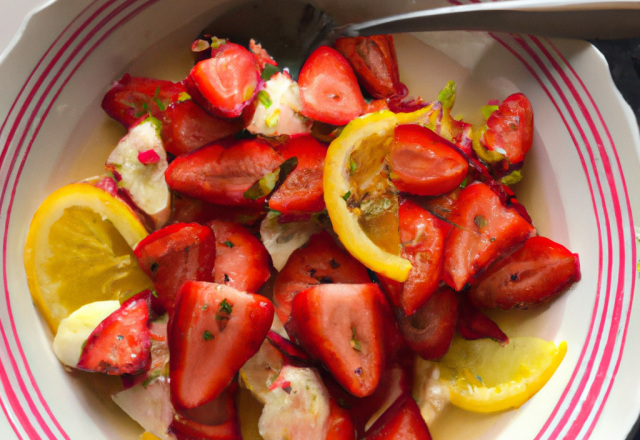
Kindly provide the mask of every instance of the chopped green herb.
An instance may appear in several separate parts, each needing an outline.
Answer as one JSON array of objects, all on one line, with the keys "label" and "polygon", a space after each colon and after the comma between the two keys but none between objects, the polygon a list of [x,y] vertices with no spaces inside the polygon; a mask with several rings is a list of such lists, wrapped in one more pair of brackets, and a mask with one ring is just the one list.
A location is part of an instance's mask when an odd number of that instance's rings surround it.
[{"label": "chopped green herb", "polygon": [[261,75],[261,78],[265,81],[269,80],[274,74],[280,72],[280,68],[279,70],[276,66],[270,64],[266,64]]},{"label": "chopped green herb", "polygon": [[216,37],[212,37],[211,46],[212,49],[216,49],[220,47],[222,45],[227,43],[227,40],[225,39],[220,39]]},{"label": "chopped green herb", "polygon": [[151,294],[156,298],[158,298],[158,295],[155,289],[151,289]]},{"label": "chopped green herb", "polygon": [[455,101],[456,93],[456,83],[453,81],[448,81],[444,88],[439,92],[437,100],[441,102],[444,108],[449,109],[453,107]]},{"label": "chopped green herb", "polygon": [[218,324],[219,331],[223,331],[225,329],[227,324],[230,319],[230,316],[232,312],[232,305],[228,302],[226,298],[219,304],[219,309],[217,313],[215,318]]},{"label": "chopped green herb", "polygon": [[518,125],[516,124],[510,124],[509,126],[512,130],[516,131],[518,129]]},{"label": "chopped green herb", "polygon": [[490,242],[494,242],[496,239],[496,237],[491,237],[490,240]]},{"label": "chopped green herb", "polygon": [[360,342],[357,338],[356,332],[355,328],[352,328],[352,338],[350,342],[351,347],[356,351],[360,352],[362,349],[361,343]]},{"label": "chopped green herb", "polygon": [[349,165],[350,169],[349,170],[351,175],[352,175],[356,172],[357,168],[357,163],[352,159],[350,159],[350,163]]},{"label": "chopped green herb", "polygon": [[220,303],[220,310],[230,314],[232,313],[232,305],[228,302],[226,298]]},{"label": "chopped green herb", "polygon": [[513,185],[521,181],[523,177],[522,171],[520,170],[516,170],[509,174],[510,175],[505,176],[500,179],[500,182],[508,186]]},{"label": "chopped green herb", "polygon": [[213,339],[214,339],[214,335],[208,330],[205,330],[203,334],[203,338],[205,341],[209,341]]},{"label": "chopped green herb", "polygon": [[177,101],[180,102],[186,101],[192,99],[190,95],[186,92],[181,92],[178,97]]},{"label": "chopped green herb", "polygon": [[343,200],[347,201],[351,195],[351,191],[349,191],[343,195],[342,198]]},{"label": "chopped green herb", "polygon": [[486,227],[488,223],[486,218],[482,215],[478,215],[474,218],[474,222],[478,228],[482,228]]},{"label": "chopped green herb", "polygon": [[228,240],[224,242],[224,243],[227,247],[232,248],[235,246],[234,243]]},{"label": "chopped green herb", "polygon": [[269,108],[273,103],[267,91],[263,90],[259,91],[257,96],[259,101],[265,108]]},{"label": "chopped green herb", "polygon": [[463,189],[468,185],[468,176],[467,176],[460,185],[460,188]]},{"label": "chopped green herb", "polygon": [[481,111],[484,118],[486,120],[489,118],[494,111],[498,110],[499,107],[496,105],[486,105],[481,108]]},{"label": "chopped green herb", "polygon": [[208,304],[204,304],[201,309],[203,310],[201,311],[206,311],[208,308]]}]

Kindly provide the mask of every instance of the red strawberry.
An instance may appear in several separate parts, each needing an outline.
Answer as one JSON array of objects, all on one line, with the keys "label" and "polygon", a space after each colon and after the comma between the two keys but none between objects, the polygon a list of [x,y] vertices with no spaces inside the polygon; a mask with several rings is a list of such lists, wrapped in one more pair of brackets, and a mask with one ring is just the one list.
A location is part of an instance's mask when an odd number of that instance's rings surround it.
[{"label": "red strawberry", "polygon": [[326,46],[321,46],[312,53],[301,69],[298,81],[302,105],[302,114],[308,118],[332,125],[345,125],[357,116],[361,115],[366,105],[358,84],[356,77],[350,64],[339,52]]},{"label": "red strawberry", "polygon": [[497,195],[486,185],[482,183],[475,183],[462,190],[449,219],[458,226],[450,232],[445,242],[443,280],[458,291],[462,289],[472,276],[496,259],[502,254],[536,233],[534,227],[523,218],[515,209],[504,206]]},{"label": "red strawberry", "polygon": [[405,393],[377,420],[367,433],[365,440],[431,440],[431,436],[428,428],[424,420],[421,415],[418,405],[409,393]]},{"label": "red strawberry", "polygon": [[183,85],[174,83],[169,81],[138,77],[133,77],[126,73],[120,80],[116,81],[105,95],[102,102],[102,107],[108,115],[128,128],[141,117],[151,114],[159,119],[162,112],[173,103],[186,97],[186,91]]},{"label": "red strawberry", "polygon": [[330,399],[330,412],[326,440],[356,440],[356,432],[353,420],[348,410],[339,405],[332,399]]},{"label": "red strawberry", "polygon": [[503,346],[509,343],[509,339],[505,333],[501,331],[497,324],[478,309],[465,297],[461,296],[459,299],[459,314],[456,327],[459,332],[465,339],[472,340],[486,338],[492,339],[499,343]]},{"label": "red strawberry", "polygon": [[[190,72],[190,77],[197,89],[210,104],[215,115],[230,118],[238,117],[246,106],[252,101],[258,90],[258,84],[260,77],[260,71],[255,56],[242,46],[232,43],[226,43],[211,51],[211,58],[198,62]],[[193,95],[193,99],[197,99],[197,95]]]},{"label": "red strawberry", "polygon": [[362,86],[375,98],[401,98],[407,94],[407,87],[399,81],[399,72],[393,39],[392,35],[375,35],[366,37],[340,38],[336,41],[334,47],[339,52],[351,63]]},{"label": "red strawberry", "polygon": [[508,257],[495,263],[474,282],[474,286],[469,293],[470,300],[479,307],[508,309],[534,307],[551,300],[567,289],[576,281],[580,280],[580,273],[578,257],[563,246],[543,237],[530,237],[522,247]]},{"label": "red strawberry", "polygon": [[293,300],[291,316],[285,327],[290,336],[312,356],[321,361],[344,388],[355,396],[361,397],[369,395],[375,391],[384,368],[385,360],[385,321],[383,297],[379,287],[375,284],[346,285],[342,284],[325,284],[312,287],[297,294]]},{"label": "red strawberry", "polygon": [[212,221],[210,225],[214,232],[216,241],[216,253],[214,281],[220,284],[225,284],[238,290],[256,293],[270,276],[270,256],[262,242],[250,233],[244,226],[228,222]]},{"label": "red strawberry", "polygon": [[430,196],[440,195],[452,190],[460,185],[467,175],[468,165],[466,158],[459,153],[455,145],[428,128],[418,125],[399,125],[395,129],[389,157],[390,161],[392,179],[397,188],[402,191],[417,195]]},{"label": "red strawberry", "polygon": [[151,293],[147,290],[134,296],[125,302],[114,312],[102,321],[92,332],[83,348],[77,367],[82,370],[105,373],[111,375],[134,374],[148,369],[150,365],[151,336],[148,325]]},{"label": "red strawberry", "polygon": [[189,224],[180,223],[166,227],[149,235],[139,243],[134,251],[141,269],[150,277],[154,284],[159,302],[166,311],[172,312],[178,290],[185,281],[213,281],[213,272],[216,256],[216,246],[214,234],[210,228],[195,223]]},{"label": "red strawberry", "polygon": [[292,157],[297,157],[297,166],[287,177],[279,188],[269,197],[269,208],[285,214],[300,212],[315,212],[323,210],[325,206],[323,188],[323,178],[324,164],[327,148],[310,135],[307,135],[289,139],[282,147],[277,148],[278,153],[286,160]]},{"label": "red strawberry", "polygon": [[242,440],[240,425],[235,403],[235,394],[238,388],[237,382],[232,382],[217,398],[199,407],[192,409],[178,409],[170,428],[170,432],[174,434],[178,440],[200,440],[204,439],[217,440]]},{"label": "red strawberry", "polygon": [[273,172],[283,161],[282,157],[270,147],[268,143],[258,140],[243,140],[235,143],[229,149],[218,143],[206,146],[186,155],[176,158],[169,166],[165,173],[166,180],[171,189],[192,197],[211,203],[225,205],[262,207],[264,203],[264,198],[253,200],[244,197],[244,193],[256,182],[269,173]]},{"label": "red strawberry", "polygon": [[224,119],[213,116],[208,113],[192,100],[188,100],[171,104],[161,115],[162,127],[162,138],[166,150],[176,156],[186,154],[204,145],[238,132],[242,129],[242,121],[238,119]]},{"label": "red strawberry", "polygon": [[173,191],[171,223],[197,223],[204,224],[214,220],[226,221],[246,225],[253,225],[265,215],[262,207],[256,207],[230,206],[211,204]]},{"label": "red strawberry", "polygon": [[336,283],[355,284],[370,283],[370,278],[366,268],[343,249],[339,247],[328,233],[323,231],[312,236],[306,246],[298,249],[291,254],[287,262],[278,275],[274,287],[274,301],[279,318],[284,324],[288,320],[291,310],[291,304],[294,297],[297,293],[310,287],[319,284]]},{"label": "red strawberry", "polygon": [[441,279],[443,260],[443,246],[445,238],[451,227],[411,201],[406,200],[400,203],[399,212],[399,217],[402,248],[402,256],[412,262],[412,268],[406,282],[400,283],[387,278],[379,274],[378,277],[383,285],[392,306],[396,307],[402,306],[405,315],[411,315],[426,303],[436,291]]},{"label": "red strawberry", "polygon": [[496,151],[504,155],[511,164],[520,163],[533,144],[533,111],[530,101],[521,93],[516,93],[506,98],[497,109],[492,113],[487,121],[487,130],[481,139],[481,143],[489,150]]},{"label": "red strawberry", "polygon": [[411,316],[406,316],[400,308],[394,310],[399,328],[408,346],[425,360],[437,359],[445,355],[449,348],[455,331],[456,321],[458,314],[458,301],[456,293],[450,287],[444,287],[434,294],[429,301]]},{"label": "red strawberry", "polygon": [[186,408],[194,408],[214,399],[227,387],[243,364],[258,351],[270,328],[273,318],[273,306],[270,301],[259,295],[241,292],[227,286],[219,284],[189,281],[182,286],[179,292],[174,313],[170,318],[169,327],[170,373],[172,397],[177,405]]}]

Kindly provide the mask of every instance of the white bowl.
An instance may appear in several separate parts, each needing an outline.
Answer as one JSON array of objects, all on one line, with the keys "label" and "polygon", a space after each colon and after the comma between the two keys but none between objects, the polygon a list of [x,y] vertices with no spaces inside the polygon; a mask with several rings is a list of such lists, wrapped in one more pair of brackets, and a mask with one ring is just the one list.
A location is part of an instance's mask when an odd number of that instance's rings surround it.
[{"label": "white bowl", "polygon": [[[525,181],[516,189],[519,198],[528,208],[540,233],[561,243],[580,255],[583,279],[576,286],[551,305],[537,312],[503,314],[497,318],[510,335],[531,335],[568,343],[568,354],[553,378],[533,399],[518,410],[491,416],[480,416],[452,410],[432,429],[436,440],[449,438],[516,439],[625,439],[640,411],[640,344],[640,311],[631,308],[637,273],[636,243],[632,215],[640,213],[640,198],[632,192],[640,186],[640,141],[635,118],[612,84],[604,58],[586,42],[457,32],[397,36],[396,40],[402,78],[412,93],[431,100],[449,78],[458,82],[458,99],[454,111],[477,121],[477,110],[490,99],[502,99],[516,91],[523,91],[533,103],[536,125],[534,147],[527,160]],[[5,294],[0,301],[0,402],[5,418],[0,417],[0,438],[136,439],[141,430],[109,400],[110,382],[91,380],[89,375],[69,374],[62,368],[51,351],[51,334],[31,303],[22,263],[22,250],[31,217],[43,199],[59,186],[102,172],[105,159],[123,131],[103,113],[99,104],[110,83],[127,71],[134,75],[179,80],[189,71],[189,45],[200,29],[237,2],[206,0],[59,0],[32,16],[21,39],[0,65],[0,148],[0,222],[3,231],[1,260]],[[390,3],[322,1],[321,6],[343,20],[383,14]],[[420,6],[409,1],[393,7],[408,9]]]}]

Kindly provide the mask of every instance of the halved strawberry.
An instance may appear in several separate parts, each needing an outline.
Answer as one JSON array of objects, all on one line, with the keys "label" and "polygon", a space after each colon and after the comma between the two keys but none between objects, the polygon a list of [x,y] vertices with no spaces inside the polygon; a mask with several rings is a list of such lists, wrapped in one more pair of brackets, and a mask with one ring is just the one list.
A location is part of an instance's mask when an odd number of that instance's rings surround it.
[{"label": "halved strawberry", "polygon": [[172,103],[161,115],[162,127],[161,133],[166,151],[176,156],[186,154],[204,145],[238,132],[242,129],[242,121],[238,119],[224,119],[213,116],[208,113],[192,100]]},{"label": "halved strawberry", "polygon": [[235,394],[239,384],[233,382],[213,400],[194,409],[178,409],[170,428],[170,432],[174,434],[178,440],[200,440],[204,439],[217,440],[242,440],[240,425],[235,403]]},{"label": "halved strawberry", "polygon": [[487,121],[487,129],[479,142],[487,149],[502,154],[511,164],[520,163],[533,144],[533,110],[531,104],[523,93],[515,93],[506,98],[497,109],[490,116]]},{"label": "halved strawberry", "polygon": [[455,332],[456,322],[458,315],[458,301],[456,293],[450,287],[444,287],[434,294],[427,303],[410,316],[406,316],[400,308],[394,310],[400,331],[409,347],[424,359],[428,360],[437,359],[445,355],[448,350]]},{"label": "halved strawberry", "polygon": [[321,361],[344,388],[351,393],[360,397],[372,394],[376,389],[385,365],[385,344],[384,340],[386,332],[382,293],[376,284],[347,285],[343,284],[326,284],[312,287],[297,294],[293,299],[291,316],[285,327],[290,336],[312,356]]},{"label": "halved strawberry", "polygon": [[495,322],[485,315],[462,294],[459,298],[459,314],[456,327],[459,332],[465,339],[472,340],[486,338],[492,339],[499,343],[503,346],[509,343],[508,337],[498,326]]},{"label": "halved strawberry", "polygon": [[389,156],[391,171],[391,178],[398,189],[412,194],[430,196],[440,195],[452,190],[460,185],[467,175],[468,165],[466,158],[458,152],[455,145],[428,128],[418,125],[412,124],[408,125],[400,125],[395,128],[394,135]]},{"label": "halved strawberry", "polygon": [[170,373],[172,397],[177,405],[186,408],[194,408],[214,399],[227,387],[243,364],[258,351],[270,328],[273,318],[273,306],[269,300],[259,295],[241,292],[221,284],[188,281],[180,288],[174,312],[169,323]]},{"label": "halved strawberry", "polygon": [[330,411],[326,440],[356,440],[356,432],[353,420],[348,410],[342,407],[334,400],[330,398]]},{"label": "halved strawberry", "polygon": [[336,244],[334,240],[327,232],[323,231],[312,236],[306,246],[298,249],[293,252],[278,275],[274,287],[274,294],[273,298],[277,313],[282,323],[286,323],[291,312],[291,304],[296,294],[301,291],[315,285],[332,283],[361,284],[370,282],[370,278],[365,267],[347,252]]},{"label": "halved strawberry", "polygon": [[580,280],[579,258],[563,246],[549,239],[537,236],[528,239],[521,248],[509,256],[495,263],[475,281],[473,286],[469,293],[470,300],[479,307],[509,309],[534,307],[549,301],[567,289],[576,281]]},{"label": "halved strawberry", "polygon": [[326,46],[321,46],[313,52],[302,67],[298,80],[302,104],[302,114],[311,119],[334,125],[345,125],[356,117],[362,114],[366,104],[359,87],[357,79],[350,64],[339,52]]},{"label": "halved strawberry", "polygon": [[187,98],[185,86],[168,81],[139,77],[133,77],[127,73],[119,80],[114,82],[109,90],[105,95],[102,102],[102,107],[107,114],[128,128],[141,117],[151,114],[156,117],[173,103]]},{"label": "halved strawberry", "polygon": [[[211,58],[198,62],[190,72],[190,76],[201,95],[212,105],[213,113],[219,116],[231,118],[240,116],[243,110],[253,99],[257,93],[260,76],[260,71],[255,56],[242,46],[232,43],[226,43],[211,51]],[[194,94],[193,98],[197,99]]]},{"label": "halved strawberry", "polygon": [[420,413],[420,409],[410,393],[405,393],[397,400],[369,430],[364,440],[431,440],[431,436],[428,428]]},{"label": "halved strawberry", "polygon": [[151,336],[148,325],[151,293],[147,290],[134,296],[125,302],[114,312],[102,321],[92,332],[83,348],[77,367],[82,370],[105,373],[111,375],[134,374],[148,369],[150,365]]},{"label": "halved strawberry", "polygon": [[457,226],[450,233],[445,242],[444,256],[445,260],[443,277],[444,281],[458,291],[462,289],[472,276],[496,259],[503,253],[535,234],[535,228],[529,223],[514,209],[503,205],[497,195],[486,185],[482,183],[474,183],[461,191],[450,218]]},{"label": "halved strawberry", "polygon": [[264,197],[254,200],[244,197],[245,192],[256,182],[269,173],[275,170],[283,161],[282,157],[270,147],[268,143],[258,140],[240,140],[229,148],[217,143],[206,146],[186,155],[176,158],[169,166],[166,172],[165,177],[170,188],[186,195],[212,203],[225,205],[244,206],[262,206],[264,202]]},{"label": "halved strawberry", "polygon": [[379,279],[384,288],[390,303],[395,307],[401,306],[406,315],[411,315],[426,303],[436,291],[441,279],[443,260],[443,247],[444,241],[451,227],[414,203],[408,200],[403,200],[399,208],[399,217],[402,248],[402,256],[410,261],[412,265],[407,281],[403,283],[397,282],[378,274]]},{"label": "halved strawberry", "polygon": [[285,160],[293,157],[297,157],[297,166],[287,177],[279,188],[273,192],[269,199],[269,208],[285,214],[300,212],[316,212],[325,209],[323,186],[323,180],[324,164],[327,148],[310,135],[306,135],[290,139],[282,146],[276,149]]},{"label": "halved strawberry", "polygon": [[210,225],[214,232],[216,241],[216,254],[214,278],[214,282],[227,285],[241,291],[256,293],[270,276],[270,257],[262,242],[250,233],[244,226],[229,222],[217,221],[211,221]]},{"label": "halved strawberry", "polygon": [[392,35],[375,35],[364,37],[340,38],[334,44],[335,49],[343,55],[351,64],[362,86],[375,98],[403,98],[407,93],[407,88],[400,82],[397,59]]},{"label": "halved strawberry", "polygon": [[154,284],[159,302],[166,311],[172,312],[177,292],[185,281],[213,281],[213,272],[216,255],[216,244],[213,232],[210,228],[197,224],[187,224],[181,223],[166,227],[149,235],[139,243],[134,251],[141,269],[150,277]]}]

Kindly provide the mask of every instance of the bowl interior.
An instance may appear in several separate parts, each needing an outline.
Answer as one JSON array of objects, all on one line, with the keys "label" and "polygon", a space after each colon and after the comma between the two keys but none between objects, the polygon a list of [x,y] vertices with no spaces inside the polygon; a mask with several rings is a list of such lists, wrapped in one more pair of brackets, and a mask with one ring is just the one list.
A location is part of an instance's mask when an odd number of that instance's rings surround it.
[{"label": "bowl interior", "polygon": [[[71,438],[114,439],[137,439],[142,430],[112,403],[109,394],[118,387],[118,380],[103,380],[87,374],[65,372],[51,351],[51,334],[30,301],[22,264],[22,248],[31,217],[42,200],[56,188],[103,172],[106,158],[125,131],[101,110],[100,103],[111,82],[127,72],[134,76],[146,76],[177,81],[185,77],[192,64],[190,44],[204,26],[232,6],[233,2],[192,1],[187,9],[182,2],[166,0],[151,4],[126,20],[96,44],[82,60],[75,60],[64,72],[69,81],[56,80],[53,87],[60,90],[33,141],[17,184],[8,235],[8,254],[16,257],[7,261],[8,289],[17,332],[34,379],[51,411]],[[540,234],[559,242],[580,255],[583,280],[553,303],[538,310],[491,314],[509,336],[536,336],[558,342],[566,340],[570,349],[553,379],[533,399],[519,410],[488,416],[449,409],[431,429],[438,440],[461,438],[505,439],[518,437],[517,431],[537,432],[548,418],[578,362],[580,351],[587,337],[598,286],[599,232],[588,179],[581,158],[553,102],[519,60],[497,40],[486,34],[457,32],[396,36],[396,41],[401,77],[413,95],[432,100],[448,80],[455,80],[458,86],[457,100],[453,112],[476,124],[481,122],[479,109],[491,99],[502,99],[517,91],[525,93],[533,104],[536,124],[533,148],[526,161],[524,181],[515,188],[518,198],[528,209]],[[59,20],[68,20],[64,8],[52,15]]]}]

